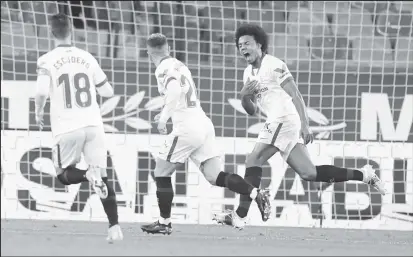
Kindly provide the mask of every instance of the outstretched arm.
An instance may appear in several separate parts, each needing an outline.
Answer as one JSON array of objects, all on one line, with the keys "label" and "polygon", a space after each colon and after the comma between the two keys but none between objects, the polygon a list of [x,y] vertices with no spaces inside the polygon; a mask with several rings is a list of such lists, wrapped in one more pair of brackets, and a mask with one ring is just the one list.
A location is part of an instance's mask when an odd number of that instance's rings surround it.
[{"label": "outstretched arm", "polygon": [[174,78],[169,78],[166,84],[165,105],[160,115],[159,122],[161,122],[166,123],[170,117],[171,117],[177,106],[180,98],[181,92],[181,86],[179,82]]},{"label": "outstretched arm", "polygon": [[44,108],[49,94],[51,77],[49,72],[46,68],[39,66],[38,65],[37,71],[38,75],[36,85],[35,106],[35,115],[37,124],[41,129],[43,126],[43,120]]},{"label": "outstretched arm", "polygon": [[99,94],[100,95],[104,97],[112,97],[114,94],[114,90],[113,88],[108,81],[106,74],[104,72],[97,62],[96,60],[96,66],[94,76],[94,81],[96,88],[96,89]]},{"label": "outstretched arm", "polygon": [[297,86],[294,80],[290,80],[283,87],[286,92],[291,96],[293,104],[294,104],[300,117],[301,123],[303,125],[307,125],[308,127],[309,122],[308,115],[307,115],[305,103],[300,92],[299,91]]},{"label": "outstretched arm", "polygon": [[300,92],[299,91],[297,86],[293,79],[290,79],[283,87],[284,90],[291,96],[293,104],[294,104],[300,117],[301,123],[301,134],[305,142],[305,144],[307,144],[313,141],[313,136],[309,128],[309,120],[306,109],[305,103]]}]

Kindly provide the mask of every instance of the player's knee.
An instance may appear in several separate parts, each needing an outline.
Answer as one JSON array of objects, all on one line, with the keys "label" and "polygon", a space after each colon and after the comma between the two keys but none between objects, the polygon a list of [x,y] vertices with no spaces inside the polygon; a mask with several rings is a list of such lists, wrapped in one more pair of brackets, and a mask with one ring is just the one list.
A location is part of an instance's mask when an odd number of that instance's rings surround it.
[{"label": "player's knee", "polygon": [[262,166],[263,162],[260,158],[259,155],[253,152],[248,155],[246,159],[246,163],[245,163],[247,168],[249,167]]},{"label": "player's knee", "polygon": [[57,174],[57,179],[64,185],[70,185],[70,183],[67,179],[66,175],[66,171],[61,172],[58,176]]},{"label": "player's knee", "polygon": [[207,181],[212,185],[217,185],[217,180],[218,176],[206,173],[205,172],[204,176]]},{"label": "player's knee", "polygon": [[155,168],[154,172],[154,176],[157,177],[166,177],[170,176],[170,172],[171,173],[169,169],[163,168]]},{"label": "player's knee", "polygon": [[169,177],[175,171],[176,165],[172,163],[170,163],[166,161],[161,159],[157,159],[156,162],[156,166],[154,172],[154,176],[157,177]]},{"label": "player's knee", "polygon": [[215,183],[216,186],[223,187],[227,187],[228,183],[228,180],[231,175],[230,173],[226,172],[220,172],[216,178],[214,183]]},{"label": "player's knee", "polygon": [[299,174],[302,180],[303,179],[305,181],[315,181],[316,179],[317,173],[315,167],[310,167],[304,172]]},{"label": "player's knee", "polygon": [[218,156],[207,160],[202,163],[200,168],[202,173],[203,173],[205,178],[210,184],[214,185],[218,185],[217,182],[218,177],[221,172],[221,161]]}]

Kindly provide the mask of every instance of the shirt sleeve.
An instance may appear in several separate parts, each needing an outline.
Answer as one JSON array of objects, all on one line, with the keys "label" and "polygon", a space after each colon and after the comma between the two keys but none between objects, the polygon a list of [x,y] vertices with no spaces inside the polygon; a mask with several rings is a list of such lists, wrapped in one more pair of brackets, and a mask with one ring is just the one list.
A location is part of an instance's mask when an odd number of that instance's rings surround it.
[{"label": "shirt sleeve", "polygon": [[179,82],[174,78],[172,78],[166,87],[165,94],[165,105],[161,113],[160,117],[160,121],[165,122],[166,124],[167,121],[172,115],[175,110],[180,98],[181,94],[181,87]]},{"label": "shirt sleeve", "polygon": [[294,80],[294,79],[287,66],[284,62],[281,61],[276,63],[273,72],[274,70],[275,75],[279,85],[283,88],[289,81]]},{"label": "shirt sleeve", "polygon": [[93,78],[96,89],[97,88],[101,87],[107,83],[108,81],[107,77],[105,73],[102,69],[97,60],[92,56],[91,57],[93,58],[95,65],[93,73]]},{"label": "shirt sleeve", "polygon": [[49,95],[51,79],[51,74],[48,68],[47,67],[46,62],[43,58],[39,58],[37,62],[37,73],[36,90],[36,94],[39,95],[43,95],[47,96]]},{"label": "shirt sleeve", "polygon": [[174,67],[171,67],[163,69],[159,73],[156,77],[157,79],[159,92],[163,97],[167,93],[168,87],[172,81],[176,80],[177,82],[181,83],[181,80],[182,76],[179,70],[178,66]]},{"label": "shirt sleeve", "polygon": [[165,87],[166,90],[168,85],[172,80],[174,80],[181,81],[181,74],[179,70],[179,67],[172,67],[170,68],[165,70],[164,73],[163,83]]}]

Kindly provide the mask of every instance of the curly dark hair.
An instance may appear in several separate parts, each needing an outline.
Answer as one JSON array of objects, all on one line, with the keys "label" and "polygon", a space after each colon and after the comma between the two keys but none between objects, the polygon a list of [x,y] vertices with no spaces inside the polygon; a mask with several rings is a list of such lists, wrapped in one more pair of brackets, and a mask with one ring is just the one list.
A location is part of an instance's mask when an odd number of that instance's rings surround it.
[{"label": "curly dark hair", "polygon": [[260,44],[261,44],[261,49],[263,53],[267,53],[268,49],[268,36],[266,32],[260,26],[251,24],[243,24],[236,30],[235,37],[235,43],[238,50],[239,50],[239,46],[238,44],[239,38],[246,35],[253,36],[256,42]]}]

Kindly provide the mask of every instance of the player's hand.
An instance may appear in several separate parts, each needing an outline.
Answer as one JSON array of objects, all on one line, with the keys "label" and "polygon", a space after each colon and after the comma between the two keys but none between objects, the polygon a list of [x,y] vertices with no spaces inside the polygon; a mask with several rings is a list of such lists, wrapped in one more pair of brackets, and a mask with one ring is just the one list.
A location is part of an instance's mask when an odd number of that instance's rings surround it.
[{"label": "player's hand", "polygon": [[249,77],[247,81],[241,91],[241,95],[253,95],[256,89],[258,88],[259,84],[258,80],[253,80],[251,81]]},{"label": "player's hand", "polygon": [[36,125],[39,126],[40,129],[42,130],[44,126],[43,115],[43,113],[37,113],[35,116],[36,121]]},{"label": "player's hand", "polygon": [[157,128],[160,134],[165,135],[167,134],[167,130],[166,123],[162,122],[159,122]]},{"label": "player's hand", "polygon": [[308,143],[312,143],[314,138],[313,134],[310,129],[308,125],[303,125],[301,129],[301,135],[304,140],[304,142],[307,146]]},{"label": "player's hand", "polygon": [[160,118],[161,114],[160,112],[159,114],[157,114],[154,118],[154,122],[158,122]]}]

